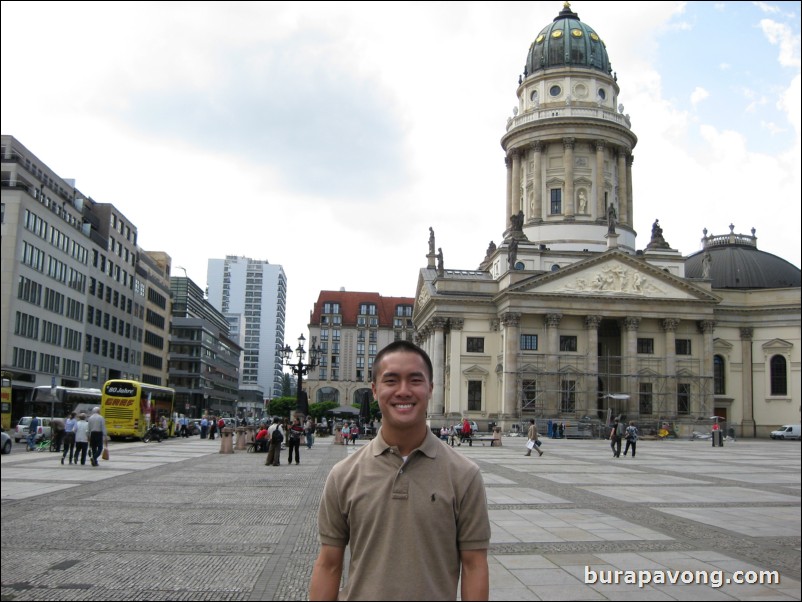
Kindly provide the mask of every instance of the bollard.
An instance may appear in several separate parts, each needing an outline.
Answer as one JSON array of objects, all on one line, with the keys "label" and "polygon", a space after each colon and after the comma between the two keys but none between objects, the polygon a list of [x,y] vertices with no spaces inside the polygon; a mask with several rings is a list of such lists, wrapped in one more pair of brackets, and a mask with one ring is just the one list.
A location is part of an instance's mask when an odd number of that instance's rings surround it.
[{"label": "bollard", "polygon": [[229,427],[225,427],[220,434],[221,438],[221,445],[219,453],[224,454],[234,454],[233,443],[233,429]]},{"label": "bollard", "polygon": [[235,450],[247,450],[248,438],[248,429],[241,426],[236,428],[236,437]]},{"label": "bollard", "polygon": [[491,446],[500,447],[502,446],[501,431],[500,427],[495,426],[493,429],[493,441],[491,442]]}]

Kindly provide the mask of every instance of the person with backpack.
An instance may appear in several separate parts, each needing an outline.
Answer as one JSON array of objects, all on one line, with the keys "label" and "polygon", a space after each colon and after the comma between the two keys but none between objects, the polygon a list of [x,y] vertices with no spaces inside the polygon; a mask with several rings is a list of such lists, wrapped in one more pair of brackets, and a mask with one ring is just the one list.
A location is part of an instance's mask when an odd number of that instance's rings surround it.
[{"label": "person with backpack", "polygon": [[280,423],[280,419],[276,417],[273,422],[273,425],[268,429],[268,433],[270,440],[270,445],[265,465],[280,466],[280,458],[281,446],[284,440],[284,434]]},{"label": "person with backpack", "polygon": [[625,427],[618,417],[614,419],[614,423],[610,434],[611,446],[614,458],[619,458],[621,454],[621,442],[625,435]]},{"label": "person with backpack", "polygon": [[636,444],[638,437],[638,430],[635,425],[634,421],[630,421],[628,427],[627,425],[625,433],[626,441],[626,445],[624,450],[623,455],[626,456],[631,446],[632,450],[632,457],[634,458],[636,454]]}]

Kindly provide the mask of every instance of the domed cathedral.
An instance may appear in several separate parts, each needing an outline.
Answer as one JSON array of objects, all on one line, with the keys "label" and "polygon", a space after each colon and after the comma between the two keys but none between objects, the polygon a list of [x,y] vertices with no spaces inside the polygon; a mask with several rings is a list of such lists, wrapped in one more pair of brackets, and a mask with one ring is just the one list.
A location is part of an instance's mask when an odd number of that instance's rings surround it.
[{"label": "domed cathedral", "polygon": [[413,319],[419,344],[430,354],[434,365],[434,389],[428,416],[433,427],[467,416],[485,429],[497,424],[505,431],[520,430],[529,419],[566,425],[567,436],[600,436],[614,417],[637,421],[643,434],[667,432],[684,437],[717,421],[736,436],[766,436],[780,424],[800,422],[800,270],[782,259],[757,250],[757,236],[734,234],[702,235],[703,251],[686,258],[669,244],[658,219],[654,221],[646,247],[637,250],[634,227],[633,150],[638,140],[619,100],[619,87],[603,39],[566,4],[556,18],[538,33],[527,52],[523,74],[518,77],[517,102],[501,139],[507,178],[502,240],[490,242],[477,269],[452,269],[443,265],[443,254],[430,227],[427,266],[419,271]]}]

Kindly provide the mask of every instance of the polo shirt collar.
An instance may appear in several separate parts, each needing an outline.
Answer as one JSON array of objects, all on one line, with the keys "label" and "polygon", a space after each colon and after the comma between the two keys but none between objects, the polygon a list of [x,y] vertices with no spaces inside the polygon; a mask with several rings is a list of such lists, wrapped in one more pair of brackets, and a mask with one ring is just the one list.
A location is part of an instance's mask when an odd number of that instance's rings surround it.
[{"label": "polo shirt collar", "polygon": [[[437,437],[427,427],[427,435],[422,444],[411,452],[410,456],[419,451],[428,457],[434,459],[443,444],[441,440]],[[379,456],[383,454],[392,447],[383,439],[381,427],[377,434],[370,443],[371,447],[371,454],[375,457]]]}]

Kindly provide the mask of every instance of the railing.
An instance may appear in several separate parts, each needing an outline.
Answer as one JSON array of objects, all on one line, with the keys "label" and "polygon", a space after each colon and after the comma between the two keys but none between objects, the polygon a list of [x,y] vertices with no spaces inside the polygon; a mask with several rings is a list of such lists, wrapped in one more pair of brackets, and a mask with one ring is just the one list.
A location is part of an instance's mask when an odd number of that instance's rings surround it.
[{"label": "railing", "polygon": [[579,107],[562,107],[550,109],[535,109],[508,119],[507,126],[507,131],[529,123],[549,119],[571,117],[595,119],[599,119],[613,122],[626,128],[631,130],[631,122],[629,117],[611,110],[603,108]]}]

